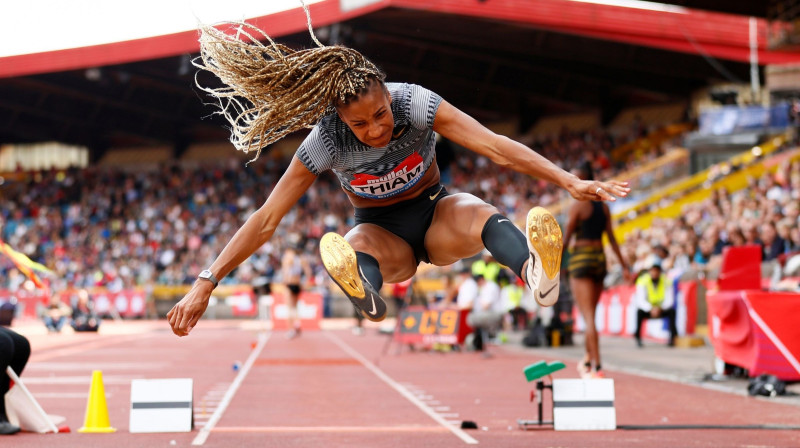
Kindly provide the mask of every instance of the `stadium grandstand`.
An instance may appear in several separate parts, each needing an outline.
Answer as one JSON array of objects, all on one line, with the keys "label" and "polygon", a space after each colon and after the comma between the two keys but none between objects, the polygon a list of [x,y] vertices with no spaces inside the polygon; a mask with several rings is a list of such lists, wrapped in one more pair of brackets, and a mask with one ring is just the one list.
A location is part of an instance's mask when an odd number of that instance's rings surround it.
[{"label": "stadium grandstand", "polygon": [[[729,242],[728,231],[702,211],[690,234],[673,240],[667,229],[688,209],[709,210],[709,201],[722,195],[736,204],[763,193],[758,185],[777,185],[785,190],[778,208],[797,198],[797,163],[784,153],[793,146],[789,109],[799,90],[800,55],[793,48],[791,22],[780,18],[781,2],[769,4],[704,0],[658,3],[542,0],[538,2],[352,1],[309,1],[317,33],[325,43],[355,46],[395,78],[423,84],[498,131],[515,137],[568,170],[589,159],[601,178],[629,179],[635,189],[630,198],[613,205],[619,234],[634,264],[649,255],[644,248],[654,239],[694,261],[699,236],[713,227],[722,239],[714,254]],[[227,129],[194,84],[197,31],[191,29],[111,43],[98,38],[95,45],[2,55],[0,59],[0,168],[3,172],[2,240],[55,272],[44,277],[58,290],[76,287],[123,289],[152,285],[158,298],[170,301],[211,261],[247,215],[259,206],[304,135],[295,135],[276,143],[258,163],[251,165],[227,143]],[[517,220],[533,204],[546,205],[562,218],[570,199],[555,187],[493,165],[442,141],[439,161],[455,190],[475,193]],[[295,209],[276,238],[225,281],[245,285],[271,271],[287,238],[302,238],[312,255],[318,237],[327,230],[348,231],[351,213],[332,179],[323,178]],[[293,47],[311,46],[304,16],[296,3],[284,2],[285,7],[248,19]],[[776,215],[788,252],[799,250],[790,211]],[[316,284],[325,286],[324,273],[315,259]],[[740,224],[745,230],[765,223],[748,219]],[[737,213],[765,216],[742,205]],[[738,153],[754,154],[756,160],[738,161]]]},{"label": "stadium grandstand", "polygon": [[[589,159],[601,177],[630,180],[635,194],[614,206],[619,232],[633,260],[643,261],[656,221],[666,228],[691,205],[708,211],[707,198],[724,189],[728,199],[758,195],[757,185],[774,183],[787,190],[781,208],[796,197],[797,163],[786,155],[783,167],[764,159],[791,146],[789,107],[798,94],[797,75],[800,56],[774,37],[779,4],[757,6],[750,2],[684,1],[658,4],[643,2],[479,2],[421,2],[409,1],[311,1],[314,24],[324,42],[356,46],[389,73],[389,77],[424,84],[496,130],[513,136],[568,170]],[[131,288],[154,284],[157,297],[174,299],[175,286],[189,284],[269,191],[304,135],[293,136],[275,144],[263,161],[248,167],[227,142],[227,130],[194,85],[197,31],[188,30],[166,35],[23,54],[8,54],[0,58],[0,91],[3,241],[53,270],[53,288],[84,287]],[[556,188],[495,166],[443,141],[440,162],[456,189],[476,194],[517,219],[534,203],[562,212],[569,199]],[[312,255],[315,242],[325,230],[347,231],[351,207],[340,200],[332,179],[321,179],[288,219],[278,237],[226,281],[247,284],[270,270],[289,235],[302,238]],[[283,10],[249,19],[296,48],[311,45],[302,12],[293,4]],[[693,261],[699,235],[722,224],[705,219],[693,224],[693,235],[674,242],[662,230],[658,236],[664,246],[682,245],[681,253]],[[767,112],[774,122],[752,124],[749,129],[719,129],[731,115],[758,108],[741,122]],[[758,147],[759,171],[743,173],[735,155]],[[800,250],[799,241],[791,239],[791,212],[779,216],[788,251]],[[723,243],[728,243],[727,229],[717,229]],[[317,261],[317,284],[326,284]],[[745,228],[759,227],[762,222],[741,222]],[[733,171],[741,175],[738,182],[726,180]],[[756,52],[751,52],[751,32],[755,32]]]}]

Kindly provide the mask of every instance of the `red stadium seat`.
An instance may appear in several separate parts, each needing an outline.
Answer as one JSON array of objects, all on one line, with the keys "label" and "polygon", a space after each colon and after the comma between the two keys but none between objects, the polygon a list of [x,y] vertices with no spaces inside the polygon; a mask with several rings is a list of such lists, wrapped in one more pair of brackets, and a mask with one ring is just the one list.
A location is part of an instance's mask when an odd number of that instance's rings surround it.
[{"label": "red stadium seat", "polygon": [[761,264],[762,258],[760,245],[749,245],[748,246],[732,247],[724,248],[722,264],[718,279],[719,290],[757,290],[761,289]]}]

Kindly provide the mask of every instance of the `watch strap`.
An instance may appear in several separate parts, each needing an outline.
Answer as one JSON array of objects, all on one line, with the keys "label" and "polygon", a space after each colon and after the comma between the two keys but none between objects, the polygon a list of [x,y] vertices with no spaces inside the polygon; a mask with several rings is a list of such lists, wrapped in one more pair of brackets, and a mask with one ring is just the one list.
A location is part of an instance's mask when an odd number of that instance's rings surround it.
[{"label": "watch strap", "polygon": [[198,278],[210,281],[214,286],[214,287],[218,287],[219,281],[210,270],[203,270],[198,277]]}]

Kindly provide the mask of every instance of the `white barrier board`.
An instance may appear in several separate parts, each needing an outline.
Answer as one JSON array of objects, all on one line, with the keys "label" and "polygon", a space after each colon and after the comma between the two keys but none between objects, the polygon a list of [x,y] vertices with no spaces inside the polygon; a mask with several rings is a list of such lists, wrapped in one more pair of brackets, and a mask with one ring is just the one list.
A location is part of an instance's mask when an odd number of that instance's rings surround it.
[{"label": "white barrier board", "polygon": [[130,433],[189,432],[193,429],[193,379],[134,379],[131,384],[131,394]]},{"label": "white barrier board", "polygon": [[616,429],[616,417],[614,405],[615,396],[613,379],[555,379],[553,382],[554,430],[611,430]]}]

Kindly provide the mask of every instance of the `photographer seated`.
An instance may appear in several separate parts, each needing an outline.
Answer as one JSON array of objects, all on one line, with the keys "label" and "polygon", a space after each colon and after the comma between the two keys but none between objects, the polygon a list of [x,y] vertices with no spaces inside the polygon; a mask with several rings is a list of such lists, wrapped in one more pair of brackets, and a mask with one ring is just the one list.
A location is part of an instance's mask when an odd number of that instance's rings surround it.
[{"label": "photographer seated", "polygon": [[637,307],[637,323],[635,336],[638,347],[642,347],[641,333],[643,320],[663,318],[667,319],[670,333],[668,345],[673,347],[677,336],[674,288],[671,281],[663,273],[660,259],[653,257],[648,261],[648,270],[640,275],[636,282],[635,302]]},{"label": "photographer seated", "polygon": [[77,302],[73,308],[72,313],[72,321],[71,325],[76,332],[94,332],[98,331],[101,321],[94,311],[94,304],[90,299],[88,292],[84,289],[81,289],[78,293],[78,297]]},{"label": "photographer seated", "polygon": [[500,329],[503,321],[503,304],[501,300],[501,291],[499,285],[493,280],[488,279],[482,275],[473,275],[473,279],[477,282],[478,294],[475,300],[472,312],[468,315],[467,322],[473,328],[474,332],[473,346],[476,351],[484,351],[485,346],[489,339],[495,337]]},{"label": "photographer seated", "polygon": [[71,315],[73,310],[61,300],[60,295],[55,294],[51,296],[48,305],[43,316],[43,321],[49,332],[54,333],[60,332],[63,326]]}]

